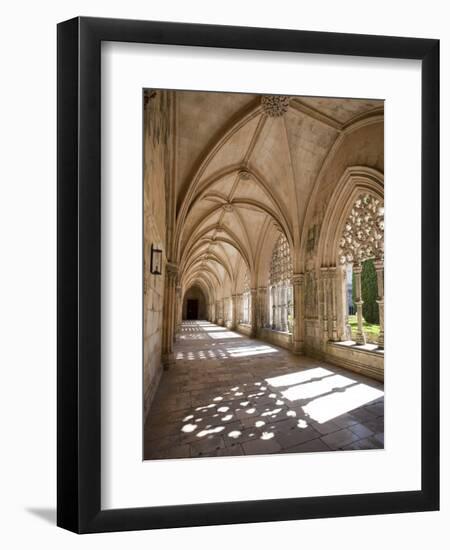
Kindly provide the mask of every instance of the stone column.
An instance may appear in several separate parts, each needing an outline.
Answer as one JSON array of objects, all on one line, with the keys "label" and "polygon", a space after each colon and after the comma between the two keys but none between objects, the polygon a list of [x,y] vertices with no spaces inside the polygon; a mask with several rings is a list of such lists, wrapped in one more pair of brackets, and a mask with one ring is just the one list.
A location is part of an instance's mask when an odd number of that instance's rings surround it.
[{"label": "stone column", "polygon": [[280,310],[281,315],[280,324],[281,331],[286,332],[288,327],[287,324],[287,290],[285,284],[281,284],[280,295],[280,299],[281,297],[280,304]]},{"label": "stone column", "polygon": [[329,339],[328,328],[328,268],[324,267],[321,270],[320,284],[321,290],[322,319],[322,341],[324,345]]},{"label": "stone column", "polygon": [[355,340],[357,344],[365,344],[366,340],[365,335],[363,331],[363,316],[362,309],[363,303],[361,289],[361,281],[362,265],[358,264],[353,266],[353,272],[355,276],[355,302],[357,310],[357,331]]},{"label": "stone column", "polygon": [[379,317],[380,331],[378,339],[378,344],[380,348],[384,348],[384,260],[377,260],[373,263],[375,268],[377,277],[377,301],[379,309]]},{"label": "stone column", "polygon": [[260,287],[258,292],[259,298],[259,326],[260,328],[264,328],[266,323],[266,313],[267,309],[266,305],[267,299],[267,288],[265,287]]},{"label": "stone column", "polygon": [[329,288],[331,303],[331,309],[330,313],[332,324],[331,322],[332,327],[331,338],[332,341],[338,341],[337,322],[337,307],[336,298],[337,276],[337,272],[336,267],[330,267],[328,271],[329,283]]},{"label": "stone column", "polygon": [[242,320],[242,294],[237,294],[236,297],[236,323],[237,325],[241,324]]},{"label": "stone column", "polygon": [[270,328],[275,331],[276,326],[276,307],[275,298],[276,288],[273,286],[271,286],[270,291],[270,298],[271,296],[270,305],[270,318],[269,316]]},{"label": "stone column", "polygon": [[249,316],[249,320],[251,325],[251,337],[255,337],[257,333],[257,288],[252,288],[250,292],[251,296]]},{"label": "stone column", "polygon": [[225,298],[222,298],[221,303],[221,307],[222,313],[221,317],[222,321],[222,326],[225,326],[226,322],[225,320],[226,310],[226,302]]},{"label": "stone column", "polygon": [[181,286],[177,284],[176,289],[176,334],[180,332],[181,331],[182,317],[182,300],[181,295],[182,297]]},{"label": "stone column", "polygon": [[214,323],[217,324],[218,324],[220,315],[220,304],[219,300],[216,300],[215,313],[215,318]]},{"label": "stone column", "polygon": [[304,341],[304,273],[293,274],[293,291],[294,311],[293,318],[294,316],[293,339],[293,351],[296,353],[303,353]]},{"label": "stone column", "polygon": [[236,294],[232,294],[231,299],[231,324],[230,326],[231,330],[235,330],[237,326],[237,296]]},{"label": "stone column", "polygon": [[280,330],[281,326],[281,291],[280,284],[278,283],[275,288],[275,301],[276,307],[275,324],[275,328],[276,330]]},{"label": "stone column", "polygon": [[173,360],[172,354],[175,331],[176,299],[176,290],[178,269],[176,264],[169,262],[166,265],[165,275],[164,304],[162,348],[162,359],[164,367],[167,370]]}]

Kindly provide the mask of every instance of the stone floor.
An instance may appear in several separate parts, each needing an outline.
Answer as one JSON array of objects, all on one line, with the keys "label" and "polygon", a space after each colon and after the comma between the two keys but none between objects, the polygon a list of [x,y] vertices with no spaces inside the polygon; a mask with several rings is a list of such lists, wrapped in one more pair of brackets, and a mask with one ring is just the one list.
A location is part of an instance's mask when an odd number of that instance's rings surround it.
[{"label": "stone floor", "polygon": [[175,349],[175,365],[164,373],[144,429],[144,459],[156,459],[308,452],[346,450],[379,449],[384,447],[384,391],[381,383],[321,361],[293,354],[286,350],[204,321],[185,321]]}]

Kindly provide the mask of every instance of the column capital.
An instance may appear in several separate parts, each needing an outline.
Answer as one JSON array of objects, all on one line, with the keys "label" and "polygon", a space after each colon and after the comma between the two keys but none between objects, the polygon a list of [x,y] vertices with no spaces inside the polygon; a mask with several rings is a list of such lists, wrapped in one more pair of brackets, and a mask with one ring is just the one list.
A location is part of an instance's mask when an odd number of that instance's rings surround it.
[{"label": "column capital", "polygon": [[352,268],[353,273],[357,274],[361,274],[363,269],[362,264],[354,264]]},{"label": "column capital", "polygon": [[294,286],[303,284],[305,276],[304,273],[295,273],[294,275],[293,273],[292,282]]},{"label": "column capital", "polygon": [[374,261],[374,266],[376,271],[380,271],[384,269],[384,260],[378,259]]}]

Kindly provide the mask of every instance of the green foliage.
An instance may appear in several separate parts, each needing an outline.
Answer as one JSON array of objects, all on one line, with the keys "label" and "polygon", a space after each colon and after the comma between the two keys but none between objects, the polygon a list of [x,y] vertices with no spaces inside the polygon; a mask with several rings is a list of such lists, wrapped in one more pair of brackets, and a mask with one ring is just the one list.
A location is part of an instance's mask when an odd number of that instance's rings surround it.
[{"label": "green foliage", "polygon": [[[368,260],[363,263],[363,268],[361,276],[361,288],[363,304],[363,316],[366,322],[370,324],[379,324],[379,310],[377,302],[377,279],[375,270],[373,260]],[[355,279],[353,273],[352,294],[353,301],[355,301]]]},{"label": "green foliage", "polygon": [[[377,343],[379,336],[380,328],[379,324],[370,324],[365,321],[363,323],[363,331],[365,334],[368,342],[373,343]],[[353,339],[355,339],[357,331],[357,315],[349,315],[348,320],[351,328],[352,334]]]}]

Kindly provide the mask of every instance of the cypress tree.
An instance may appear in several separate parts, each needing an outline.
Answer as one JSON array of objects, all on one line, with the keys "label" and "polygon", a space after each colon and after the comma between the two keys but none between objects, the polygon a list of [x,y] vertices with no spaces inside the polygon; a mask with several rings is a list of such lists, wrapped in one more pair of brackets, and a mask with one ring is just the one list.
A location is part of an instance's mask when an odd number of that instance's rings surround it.
[{"label": "cypress tree", "polygon": [[[379,324],[379,311],[377,301],[377,278],[373,260],[368,260],[363,263],[363,269],[361,275],[361,289],[363,304],[363,316],[366,322],[373,324]],[[355,284],[354,275],[353,273],[352,282],[352,293],[353,303],[355,300]]]}]

